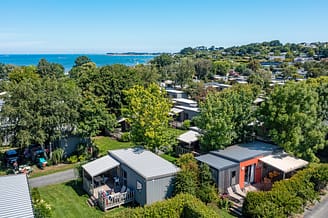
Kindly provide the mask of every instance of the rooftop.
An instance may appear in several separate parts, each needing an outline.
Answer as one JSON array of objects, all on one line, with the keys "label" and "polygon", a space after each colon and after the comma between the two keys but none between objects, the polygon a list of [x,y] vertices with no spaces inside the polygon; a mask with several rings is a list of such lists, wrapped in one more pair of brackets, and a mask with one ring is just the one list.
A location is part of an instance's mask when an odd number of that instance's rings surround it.
[{"label": "rooftop", "polygon": [[280,150],[278,146],[271,144],[258,141],[254,141],[254,142],[247,143],[229,146],[223,150],[212,151],[209,153],[229,159],[233,161],[241,162],[257,157],[267,155],[269,155],[278,150]]},{"label": "rooftop", "polygon": [[179,103],[192,104],[196,104],[197,106],[197,102],[193,100],[184,98],[174,98],[173,101]]},{"label": "rooftop", "polygon": [[200,134],[198,132],[191,130],[188,131],[182,134],[177,138],[178,140],[189,144],[190,143],[192,143],[198,141],[199,139]]},{"label": "rooftop", "polygon": [[204,155],[203,155],[196,157],[197,160],[203,162],[207,164],[213,168],[217,169],[218,170],[224,170],[224,169],[239,165],[239,163],[223,158],[212,154],[206,154]]},{"label": "rooftop", "polygon": [[158,178],[170,175],[175,175],[179,171],[178,167],[169,162],[155,154],[147,150],[140,148],[128,148],[130,149],[125,149],[113,150],[109,151],[109,154],[118,161],[126,165],[133,170],[146,179]]},{"label": "rooftop", "polygon": [[82,166],[85,171],[88,172],[89,175],[93,177],[105,172],[115,167],[119,166],[120,163],[108,155],[105,156],[100,158],[99,158],[86,164]]},{"label": "rooftop", "polygon": [[19,174],[17,175],[0,176],[0,217],[4,217],[27,218],[32,218],[34,217],[32,204],[29,189],[27,178],[25,174]]}]

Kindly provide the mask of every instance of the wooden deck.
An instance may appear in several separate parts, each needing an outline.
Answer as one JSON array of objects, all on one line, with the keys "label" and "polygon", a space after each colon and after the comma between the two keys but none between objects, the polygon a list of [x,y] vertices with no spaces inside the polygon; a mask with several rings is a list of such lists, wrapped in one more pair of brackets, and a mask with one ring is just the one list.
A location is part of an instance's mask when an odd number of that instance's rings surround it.
[{"label": "wooden deck", "polygon": [[103,209],[105,211],[112,208],[134,201],[134,191],[129,191],[131,190],[122,193],[120,192],[109,195],[101,194],[98,197],[98,204],[102,210]]}]

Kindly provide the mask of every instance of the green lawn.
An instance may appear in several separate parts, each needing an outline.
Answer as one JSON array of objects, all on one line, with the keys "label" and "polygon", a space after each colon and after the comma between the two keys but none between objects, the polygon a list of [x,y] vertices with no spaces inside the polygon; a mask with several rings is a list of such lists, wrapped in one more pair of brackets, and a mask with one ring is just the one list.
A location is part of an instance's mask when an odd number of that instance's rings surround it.
[{"label": "green lawn", "polygon": [[98,136],[98,137],[93,138],[94,142],[97,146],[99,149],[99,155],[102,156],[106,154],[108,150],[120,149],[125,148],[129,148],[133,147],[133,146],[132,142],[120,142],[109,137],[102,136]]},{"label": "green lawn", "polygon": [[176,162],[177,158],[172,156],[169,154],[161,154],[160,156],[166,160],[174,164],[176,164]]},{"label": "green lawn", "polygon": [[82,188],[82,181],[72,181],[66,183],[47,186],[38,188],[41,198],[45,200],[46,202],[50,204],[53,209],[52,217],[57,218],[61,218],[63,217],[68,218],[72,217],[73,218],[77,217],[81,218],[88,217],[104,217],[105,215],[110,216],[110,214],[117,213],[125,209],[124,207],[116,208],[110,211],[104,212],[99,209],[89,207],[86,202],[88,198],[88,196]]},{"label": "green lawn", "polygon": [[34,164],[33,168],[33,172],[30,174],[30,178],[40,177],[41,176],[48,175],[54,173],[60,172],[77,167],[80,164],[78,163],[74,164],[62,164],[50,166],[45,167],[44,169],[40,169],[36,166]]}]

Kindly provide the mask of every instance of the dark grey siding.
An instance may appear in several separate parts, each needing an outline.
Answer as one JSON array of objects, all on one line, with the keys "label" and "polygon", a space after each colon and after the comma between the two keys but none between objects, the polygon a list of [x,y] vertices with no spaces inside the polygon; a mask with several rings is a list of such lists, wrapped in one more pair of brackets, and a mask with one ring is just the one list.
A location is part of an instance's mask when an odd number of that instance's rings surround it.
[{"label": "dark grey siding", "polygon": [[239,166],[235,166],[237,167],[234,167],[219,171],[218,173],[218,177],[217,181],[218,181],[217,185],[220,193],[225,193],[227,188],[232,185],[233,185],[231,179],[231,174],[234,170],[236,172],[235,183],[236,185],[239,181]]},{"label": "dark grey siding", "polygon": [[63,149],[64,149],[64,155],[66,155],[68,156],[72,154],[77,149],[77,145],[81,143],[89,143],[90,141],[83,138],[79,136],[67,136],[69,137],[59,139],[56,144],[59,147]]},{"label": "dark grey siding", "polygon": [[164,199],[172,196],[174,186],[174,182],[175,176],[168,176],[170,177],[166,177],[152,180],[147,181],[147,204],[150,204],[157,201],[164,200]]},{"label": "dark grey siding", "polygon": [[[121,163],[120,168],[121,172],[126,171],[127,177],[127,187],[132,188],[134,191],[135,189],[135,201],[141,205],[145,205],[147,203],[146,200],[146,182],[144,178],[139,175],[134,171],[125,165]],[[142,184],[142,189],[138,190],[137,189],[137,181]],[[123,182],[123,176],[121,173],[120,178],[121,176],[121,182]]]}]

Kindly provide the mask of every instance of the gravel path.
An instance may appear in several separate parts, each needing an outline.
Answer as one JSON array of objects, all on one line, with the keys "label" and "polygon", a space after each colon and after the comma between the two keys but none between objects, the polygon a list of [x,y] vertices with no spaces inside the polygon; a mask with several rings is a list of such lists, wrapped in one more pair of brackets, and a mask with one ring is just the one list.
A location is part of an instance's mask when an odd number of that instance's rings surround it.
[{"label": "gravel path", "polygon": [[34,187],[40,187],[49,185],[54,184],[62,183],[68,181],[76,179],[78,176],[78,175],[75,169],[70,169],[68,170],[48,175],[29,179],[29,186],[33,188]]}]

